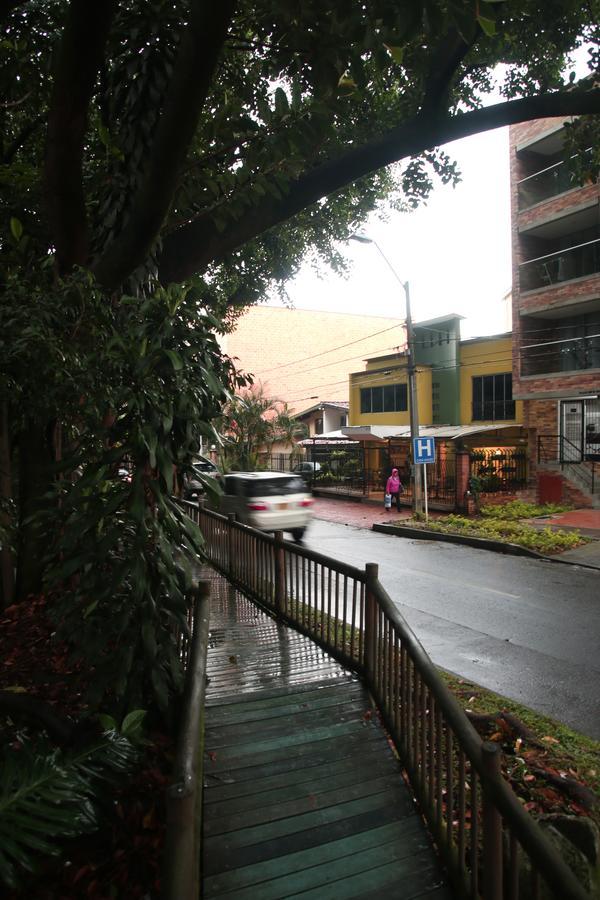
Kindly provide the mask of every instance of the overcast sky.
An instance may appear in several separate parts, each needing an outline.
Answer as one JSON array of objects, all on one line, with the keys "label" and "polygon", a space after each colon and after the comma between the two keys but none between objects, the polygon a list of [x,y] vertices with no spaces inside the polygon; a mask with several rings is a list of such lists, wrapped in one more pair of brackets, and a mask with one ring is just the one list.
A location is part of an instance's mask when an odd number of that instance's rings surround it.
[{"label": "overcast sky", "polygon": [[[418,321],[452,312],[466,316],[461,328],[463,337],[497,333],[507,329],[506,304],[502,299],[511,288],[511,267],[508,129],[502,128],[448,144],[444,148],[459,164],[463,179],[456,188],[437,184],[427,204],[410,213],[391,213],[387,224],[374,217],[362,232],[376,240],[402,280],[409,280],[413,320]],[[321,279],[307,266],[287,287],[290,298],[297,308],[343,311],[358,314],[366,310],[372,315],[404,315],[404,293],[374,246],[351,242],[343,251],[353,262],[349,278],[343,278],[327,271]],[[269,304],[278,305],[274,297]]]}]

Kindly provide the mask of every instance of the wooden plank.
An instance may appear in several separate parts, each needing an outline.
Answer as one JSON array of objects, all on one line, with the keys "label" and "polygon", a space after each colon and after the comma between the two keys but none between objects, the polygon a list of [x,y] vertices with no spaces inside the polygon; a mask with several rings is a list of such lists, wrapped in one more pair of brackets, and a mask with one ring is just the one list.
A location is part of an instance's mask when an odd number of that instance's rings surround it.
[{"label": "wooden plank", "polygon": [[401,823],[393,822],[313,847],[214,875],[205,880],[205,896],[214,896],[218,894],[262,883],[335,860],[347,857],[365,850],[394,841],[405,848],[407,855],[422,849],[423,841],[420,824],[418,818],[414,817]]},{"label": "wooden plank", "polygon": [[[381,734],[377,728],[368,728],[363,732],[351,733],[340,743],[337,737],[315,741],[286,748],[268,755],[260,754],[250,757],[246,757],[243,761],[223,759],[216,753],[213,757],[208,747],[209,760],[206,764],[207,777],[235,773],[235,777],[238,781],[295,770],[310,765],[312,766],[327,763],[338,756],[344,758],[368,747],[375,742],[381,746]],[[387,744],[383,751],[393,756]]]},{"label": "wooden plank", "polygon": [[[414,900],[426,892],[439,887],[443,882],[439,867],[434,860],[430,848],[407,858],[396,859],[369,869],[340,877],[341,872],[326,872],[326,866],[321,874],[329,880],[305,891],[301,885],[299,891],[293,886],[277,896],[294,900],[351,900],[351,898],[398,898],[398,900]],[[233,893],[230,900],[238,900]]]},{"label": "wooden plank", "polygon": [[203,870],[206,878],[217,873],[247,866],[263,861],[318,847],[326,843],[368,831],[396,821],[410,822],[397,808],[382,803],[367,812],[318,826],[293,834],[276,837],[243,847],[238,847],[233,854],[220,837],[204,843],[204,853]]},{"label": "wooden plank", "polygon": [[[381,809],[390,804],[390,795],[388,790],[383,790],[375,794],[346,802],[341,798],[337,805],[299,814],[286,818],[246,828],[242,827],[235,831],[204,839],[207,850],[218,843],[231,852],[237,848],[293,834],[343,819],[359,816],[377,809]],[[395,798],[394,807],[401,813],[407,816],[415,813],[412,800],[406,793],[402,799]]]},{"label": "wooden plank", "polygon": [[387,754],[372,752],[368,747],[345,758],[335,760],[326,764],[310,766],[310,756],[306,761],[306,766],[297,770],[240,781],[233,780],[236,772],[231,773],[227,783],[216,779],[209,783],[204,804],[205,815],[210,816],[213,809],[234,798],[238,801],[240,810],[262,802],[276,796],[287,797],[307,789],[307,785],[313,785],[323,781],[335,786],[342,787],[346,782],[351,783],[352,779],[364,777],[389,771],[389,758]]},{"label": "wooden plank", "polygon": [[[230,722],[240,722],[253,721],[278,715],[280,710],[284,711],[288,716],[307,708],[325,708],[338,702],[338,692],[347,683],[337,680],[313,691],[309,689],[309,685],[301,685],[305,690],[292,694],[282,693],[277,694],[273,697],[263,697],[262,694],[249,699],[240,700],[238,694],[232,704],[215,707],[210,716],[211,725],[219,724],[224,721]],[[351,686],[353,695],[357,697],[368,697],[361,684],[354,681]]]},{"label": "wooden plank", "polygon": [[325,708],[311,708],[298,710],[292,716],[284,709],[272,717],[248,722],[223,722],[216,726],[211,725],[206,731],[205,743],[214,747],[225,746],[245,740],[253,741],[258,736],[267,737],[281,732],[282,728],[291,733],[301,732],[332,721],[342,722],[353,721],[362,722],[366,712],[372,713],[363,698],[345,698],[340,694],[336,703]]},{"label": "wooden plank", "polygon": [[315,810],[324,810],[346,804],[354,800],[386,792],[390,803],[395,802],[405,806],[407,813],[413,809],[406,801],[405,789],[396,772],[389,772],[385,775],[375,778],[360,780],[345,786],[344,790],[304,791],[302,796],[289,799],[276,798],[275,802],[266,803],[243,812],[238,811],[236,801],[232,802],[222,816],[207,818],[204,824],[204,833],[206,838],[218,834],[229,833],[256,825],[279,822],[285,819],[297,817]]},{"label": "wooden plank", "polygon": [[273,753],[276,759],[280,754],[287,752],[288,748],[298,749],[302,744],[330,740],[341,740],[354,733],[361,724],[361,720],[355,719],[347,722],[335,722],[327,724],[309,731],[290,734],[285,732],[269,739],[250,741],[244,745],[214,747],[207,742],[207,752],[216,752],[221,763],[227,762],[229,766],[257,760],[264,755]]}]

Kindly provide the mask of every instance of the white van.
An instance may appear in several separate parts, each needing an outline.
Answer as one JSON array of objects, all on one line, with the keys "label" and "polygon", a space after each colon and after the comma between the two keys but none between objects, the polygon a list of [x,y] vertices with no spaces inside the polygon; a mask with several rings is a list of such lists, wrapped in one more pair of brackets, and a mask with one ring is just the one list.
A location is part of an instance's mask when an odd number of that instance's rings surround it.
[{"label": "white van", "polygon": [[290,532],[295,541],[301,541],[312,514],[313,499],[301,477],[293,474],[269,471],[265,472],[235,473],[225,475],[222,480],[223,494],[220,499],[219,511],[224,515],[235,514],[238,521],[263,531],[273,532],[278,530]]}]

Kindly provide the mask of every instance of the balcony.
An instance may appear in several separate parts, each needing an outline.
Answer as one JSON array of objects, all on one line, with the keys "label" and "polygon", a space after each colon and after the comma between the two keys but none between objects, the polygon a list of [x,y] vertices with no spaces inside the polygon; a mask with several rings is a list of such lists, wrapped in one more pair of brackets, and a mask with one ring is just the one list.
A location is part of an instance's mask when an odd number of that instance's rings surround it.
[{"label": "balcony", "polygon": [[520,265],[520,289],[521,293],[551,286],[600,272],[600,237],[590,241],[527,261]]},{"label": "balcony", "polygon": [[[517,186],[518,190],[518,202],[519,212],[567,191],[582,186],[573,180],[573,176],[566,160],[561,160],[519,181]],[[591,155],[591,150],[586,151],[586,155]]]},{"label": "balcony", "polygon": [[521,377],[530,376],[576,372],[600,368],[600,323],[595,328],[596,333],[581,337],[558,340],[547,343],[533,344],[523,346],[521,360]]}]

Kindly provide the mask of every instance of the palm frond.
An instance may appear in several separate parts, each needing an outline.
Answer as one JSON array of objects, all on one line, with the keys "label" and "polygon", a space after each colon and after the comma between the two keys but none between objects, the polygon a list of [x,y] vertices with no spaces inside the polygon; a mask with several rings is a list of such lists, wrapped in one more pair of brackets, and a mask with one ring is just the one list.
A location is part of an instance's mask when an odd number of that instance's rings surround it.
[{"label": "palm frond", "polygon": [[92,744],[74,753],[67,754],[44,745],[27,741],[5,749],[0,757],[0,882],[13,889],[19,887],[23,871],[34,872],[38,855],[59,856],[63,841],[98,828],[98,799],[107,781],[112,783],[126,776],[131,769],[137,755],[135,749],[127,738],[114,732],[107,732]]}]

